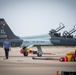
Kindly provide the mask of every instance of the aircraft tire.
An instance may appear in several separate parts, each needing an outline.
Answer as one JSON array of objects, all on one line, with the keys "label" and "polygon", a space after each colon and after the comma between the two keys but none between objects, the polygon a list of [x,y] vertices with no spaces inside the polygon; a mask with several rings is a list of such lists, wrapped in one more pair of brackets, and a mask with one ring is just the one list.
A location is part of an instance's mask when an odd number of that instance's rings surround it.
[{"label": "aircraft tire", "polygon": [[37,56],[40,57],[43,55],[38,53],[37,52]]},{"label": "aircraft tire", "polygon": [[24,56],[28,56],[28,53],[26,52],[23,53]]}]

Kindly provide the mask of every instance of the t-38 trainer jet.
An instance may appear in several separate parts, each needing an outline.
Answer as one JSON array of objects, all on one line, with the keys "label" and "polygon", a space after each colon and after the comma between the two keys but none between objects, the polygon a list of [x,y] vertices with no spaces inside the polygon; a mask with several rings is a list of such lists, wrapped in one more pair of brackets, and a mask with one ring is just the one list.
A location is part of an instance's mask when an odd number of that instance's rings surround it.
[{"label": "t-38 trainer jet", "polygon": [[40,56],[38,57],[42,56],[43,52],[42,51],[41,46],[49,46],[47,45],[52,46],[76,46],[76,39],[73,37],[72,32],[73,34],[76,30],[74,25],[74,28],[73,29],[68,32],[69,31],[64,31],[62,37],[60,32],[59,34],[58,31],[59,31],[65,27],[63,23],[60,23],[58,28],[56,29],[50,29],[52,30],[48,32],[50,33],[43,35],[34,36],[26,37],[20,37],[15,35],[10,28],[6,22],[2,17],[0,20],[0,45],[2,48],[3,44],[3,43],[6,37],[8,37],[10,42],[11,42],[11,46],[14,47],[22,47],[23,53],[24,56],[28,56],[28,53],[27,48],[34,46],[38,47],[37,48],[37,51],[33,53],[37,53],[37,56]]}]

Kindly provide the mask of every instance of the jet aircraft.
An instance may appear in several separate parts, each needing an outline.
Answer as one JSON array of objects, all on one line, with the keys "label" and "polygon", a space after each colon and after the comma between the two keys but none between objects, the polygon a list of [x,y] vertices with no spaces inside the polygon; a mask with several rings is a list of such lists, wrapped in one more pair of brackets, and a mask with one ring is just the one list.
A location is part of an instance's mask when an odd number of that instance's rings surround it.
[{"label": "jet aircraft", "polygon": [[64,31],[62,37],[60,32],[59,34],[58,31],[59,31],[65,27],[63,23],[60,23],[58,28],[56,29],[50,29],[52,30],[48,32],[50,33],[43,35],[34,36],[26,37],[20,37],[15,35],[10,28],[6,22],[2,17],[0,20],[0,47],[4,46],[3,45],[3,43],[6,37],[8,37],[10,42],[11,42],[11,46],[14,47],[22,47],[23,51],[24,50],[23,54],[24,56],[28,56],[28,52],[26,52],[26,48],[33,47],[31,46],[36,46],[37,48],[37,56],[40,56],[38,57],[42,56],[43,52],[42,51],[41,46],[49,46],[47,45],[52,46],[76,46],[76,39],[73,37],[72,32],[73,34],[76,30],[74,25],[74,28],[73,29],[68,32],[69,31]]}]

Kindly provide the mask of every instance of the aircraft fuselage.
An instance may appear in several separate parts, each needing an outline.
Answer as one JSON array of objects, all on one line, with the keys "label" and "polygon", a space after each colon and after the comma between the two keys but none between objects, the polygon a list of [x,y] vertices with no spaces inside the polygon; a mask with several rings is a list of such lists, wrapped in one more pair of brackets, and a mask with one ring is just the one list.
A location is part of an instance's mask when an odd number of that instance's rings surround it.
[{"label": "aircraft fuselage", "polygon": [[[9,39],[10,43],[11,41],[11,46],[14,47],[20,47],[23,42],[23,40],[19,39]],[[1,39],[0,42],[0,47],[4,46],[3,45],[3,41],[4,43],[5,39]]]}]

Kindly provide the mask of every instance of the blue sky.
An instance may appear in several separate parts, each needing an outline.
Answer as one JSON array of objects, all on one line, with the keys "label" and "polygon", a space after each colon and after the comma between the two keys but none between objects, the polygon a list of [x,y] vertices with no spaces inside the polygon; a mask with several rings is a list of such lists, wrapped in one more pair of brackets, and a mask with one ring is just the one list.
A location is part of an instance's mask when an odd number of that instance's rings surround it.
[{"label": "blue sky", "polygon": [[[47,34],[50,30],[54,28],[55,30],[58,27],[60,22],[62,22],[65,26],[66,27],[62,30],[61,31],[62,33],[65,29],[66,30],[68,31],[72,29],[73,25],[75,25],[76,23],[76,0],[0,0],[0,18],[4,18],[9,26],[16,35],[19,36],[23,37],[24,36],[31,36],[36,35]],[[76,33],[75,31],[74,36]]]}]

